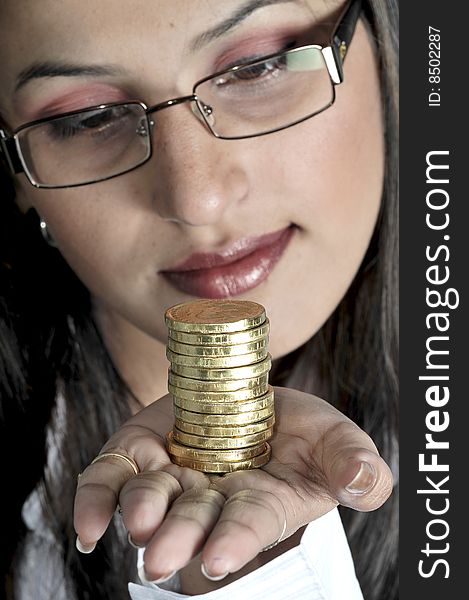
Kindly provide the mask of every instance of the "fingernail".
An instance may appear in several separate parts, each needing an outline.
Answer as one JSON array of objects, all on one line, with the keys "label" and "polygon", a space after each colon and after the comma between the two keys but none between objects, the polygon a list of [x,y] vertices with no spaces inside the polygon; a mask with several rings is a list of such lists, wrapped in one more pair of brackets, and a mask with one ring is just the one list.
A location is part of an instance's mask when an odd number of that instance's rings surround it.
[{"label": "fingernail", "polygon": [[374,467],[367,462],[361,462],[359,469],[355,476],[349,484],[345,488],[346,491],[352,494],[358,495],[363,494],[372,489],[376,481],[376,473]]},{"label": "fingernail", "polygon": [[143,583],[158,584],[163,583],[167,581],[173,577],[176,573],[177,571],[175,570],[170,573],[159,578],[155,580],[149,580],[145,572],[144,566],[140,566],[138,570],[138,574],[140,579]]},{"label": "fingernail", "polygon": [[202,563],[201,566],[201,571],[204,576],[208,579],[212,581],[219,581],[225,578],[229,573],[229,571],[226,572],[220,575],[210,575],[207,571],[204,563]]},{"label": "fingernail", "polygon": [[128,532],[128,537],[127,535],[128,542],[132,547],[136,549],[140,549],[145,547],[144,545],[140,545],[135,542],[132,540],[130,532]]},{"label": "fingernail", "polygon": [[90,554],[95,548],[96,547],[96,543],[90,545],[86,545],[82,543],[79,537],[77,535],[76,542],[76,547],[78,551],[84,554]]}]

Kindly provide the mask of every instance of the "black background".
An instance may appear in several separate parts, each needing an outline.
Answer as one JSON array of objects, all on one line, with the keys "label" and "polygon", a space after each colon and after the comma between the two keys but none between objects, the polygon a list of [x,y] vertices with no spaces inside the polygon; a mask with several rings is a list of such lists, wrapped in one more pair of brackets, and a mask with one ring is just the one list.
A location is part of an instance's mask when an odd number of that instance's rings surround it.
[{"label": "black background", "polygon": [[[469,221],[466,217],[469,200],[469,155],[466,141],[469,131],[469,92],[465,89],[468,83],[469,21],[463,15],[465,3],[437,1],[413,2],[408,0],[400,3],[400,137],[400,264],[401,412],[400,591],[400,599],[423,600],[469,598],[467,583],[469,572],[469,517],[465,508],[469,500],[469,469],[465,460],[469,447],[468,395],[464,381],[469,375],[466,339],[469,333],[466,307],[468,270]],[[442,459],[447,458],[450,464],[449,481],[451,508],[443,517],[450,525],[449,537],[440,543],[427,540],[425,526],[433,517],[425,509],[425,496],[417,495],[416,490],[425,486],[425,474],[418,473],[418,454],[424,451],[426,427],[425,416],[431,408],[425,403],[425,391],[430,383],[418,381],[418,376],[425,372],[426,340],[431,333],[426,329],[425,318],[429,311],[425,299],[427,261],[425,255],[427,243],[435,248],[441,243],[447,243],[451,253],[449,263],[451,276],[447,286],[457,288],[460,294],[460,307],[450,311],[451,326],[448,333],[450,354],[441,361],[450,363],[450,400],[446,408],[450,413],[450,428],[438,438],[450,440],[450,449],[439,453]],[[449,172],[450,186],[443,186],[451,195],[449,228],[443,232],[432,231],[426,227],[426,194],[432,186],[426,184],[426,153],[432,150],[449,150]],[[451,577],[444,579],[444,569],[439,567],[432,578],[424,579],[418,575],[418,561],[425,557],[420,551],[428,541],[435,546],[450,542],[449,554],[434,556],[448,559]],[[436,85],[428,83],[428,26],[440,29],[441,63],[441,83]],[[426,101],[432,86],[441,89],[441,107],[429,108]],[[439,481],[445,474],[435,473],[434,481]],[[451,235],[448,242],[442,241],[445,234]]]}]

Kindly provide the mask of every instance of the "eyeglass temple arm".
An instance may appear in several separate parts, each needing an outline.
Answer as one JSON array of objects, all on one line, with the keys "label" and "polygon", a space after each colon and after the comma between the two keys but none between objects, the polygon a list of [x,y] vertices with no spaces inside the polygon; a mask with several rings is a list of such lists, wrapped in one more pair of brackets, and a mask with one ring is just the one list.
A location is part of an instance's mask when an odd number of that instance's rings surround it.
[{"label": "eyeglass temple arm", "polygon": [[24,170],[23,166],[19,157],[14,137],[7,137],[4,131],[0,128],[0,159],[4,162],[13,174],[17,174],[23,172]]},{"label": "eyeglass temple arm", "polygon": [[345,9],[332,36],[332,47],[336,60],[337,67],[340,73],[340,79],[343,80],[342,66],[350,44],[361,12],[362,4],[361,0],[352,0]]}]

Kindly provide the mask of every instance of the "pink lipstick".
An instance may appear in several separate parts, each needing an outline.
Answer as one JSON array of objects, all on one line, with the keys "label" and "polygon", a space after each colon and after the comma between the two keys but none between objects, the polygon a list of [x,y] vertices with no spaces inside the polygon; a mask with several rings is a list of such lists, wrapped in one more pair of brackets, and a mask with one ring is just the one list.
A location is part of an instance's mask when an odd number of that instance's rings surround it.
[{"label": "pink lipstick", "polygon": [[295,230],[295,226],[290,226],[281,230],[257,237],[245,238],[237,241],[221,252],[213,253],[194,253],[178,265],[159,271],[175,288],[184,293],[203,298],[225,298],[239,295],[256,287],[268,277],[283,254],[290,241]]}]

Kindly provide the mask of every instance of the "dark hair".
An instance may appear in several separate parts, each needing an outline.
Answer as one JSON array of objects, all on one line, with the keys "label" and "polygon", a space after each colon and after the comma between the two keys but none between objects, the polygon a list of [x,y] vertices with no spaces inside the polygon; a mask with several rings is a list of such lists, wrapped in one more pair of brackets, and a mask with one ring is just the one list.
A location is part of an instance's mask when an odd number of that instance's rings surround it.
[{"label": "dark hair", "polygon": [[[57,547],[61,550],[66,578],[71,583],[70,598],[127,598],[127,582],[135,578],[135,551],[121,540],[117,523],[112,525],[92,555],[81,555],[76,551],[72,517],[76,476],[91,460],[108,438],[129,415],[128,391],[116,371],[93,320],[89,293],[56,250],[45,244],[40,233],[37,214],[31,210],[24,216],[16,206],[13,182],[0,167],[0,452],[13,458],[2,463],[4,481],[17,481],[4,496],[3,553],[1,557],[2,591],[8,598],[14,595],[14,574],[26,532],[20,512],[31,491],[38,488]],[[386,169],[381,211],[373,238],[355,280],[332,316],[311,341],[276,363],[272,382],[319,394],[342,410],[370,434],[385,460],[393,467],[397,464],[397,155],[397,0],[369,0],[365,9],[376,42],[380,64],[386,143]],[[346,509],[342,510],[365,599],[394,600],[397,596],[397,496],[395,492],[382,508],[366,515]],[[53,473],[44,470],[49,432],[59,438],[61,450]],[[58,397],[66,404],[65,412],[56,405]]]}]

